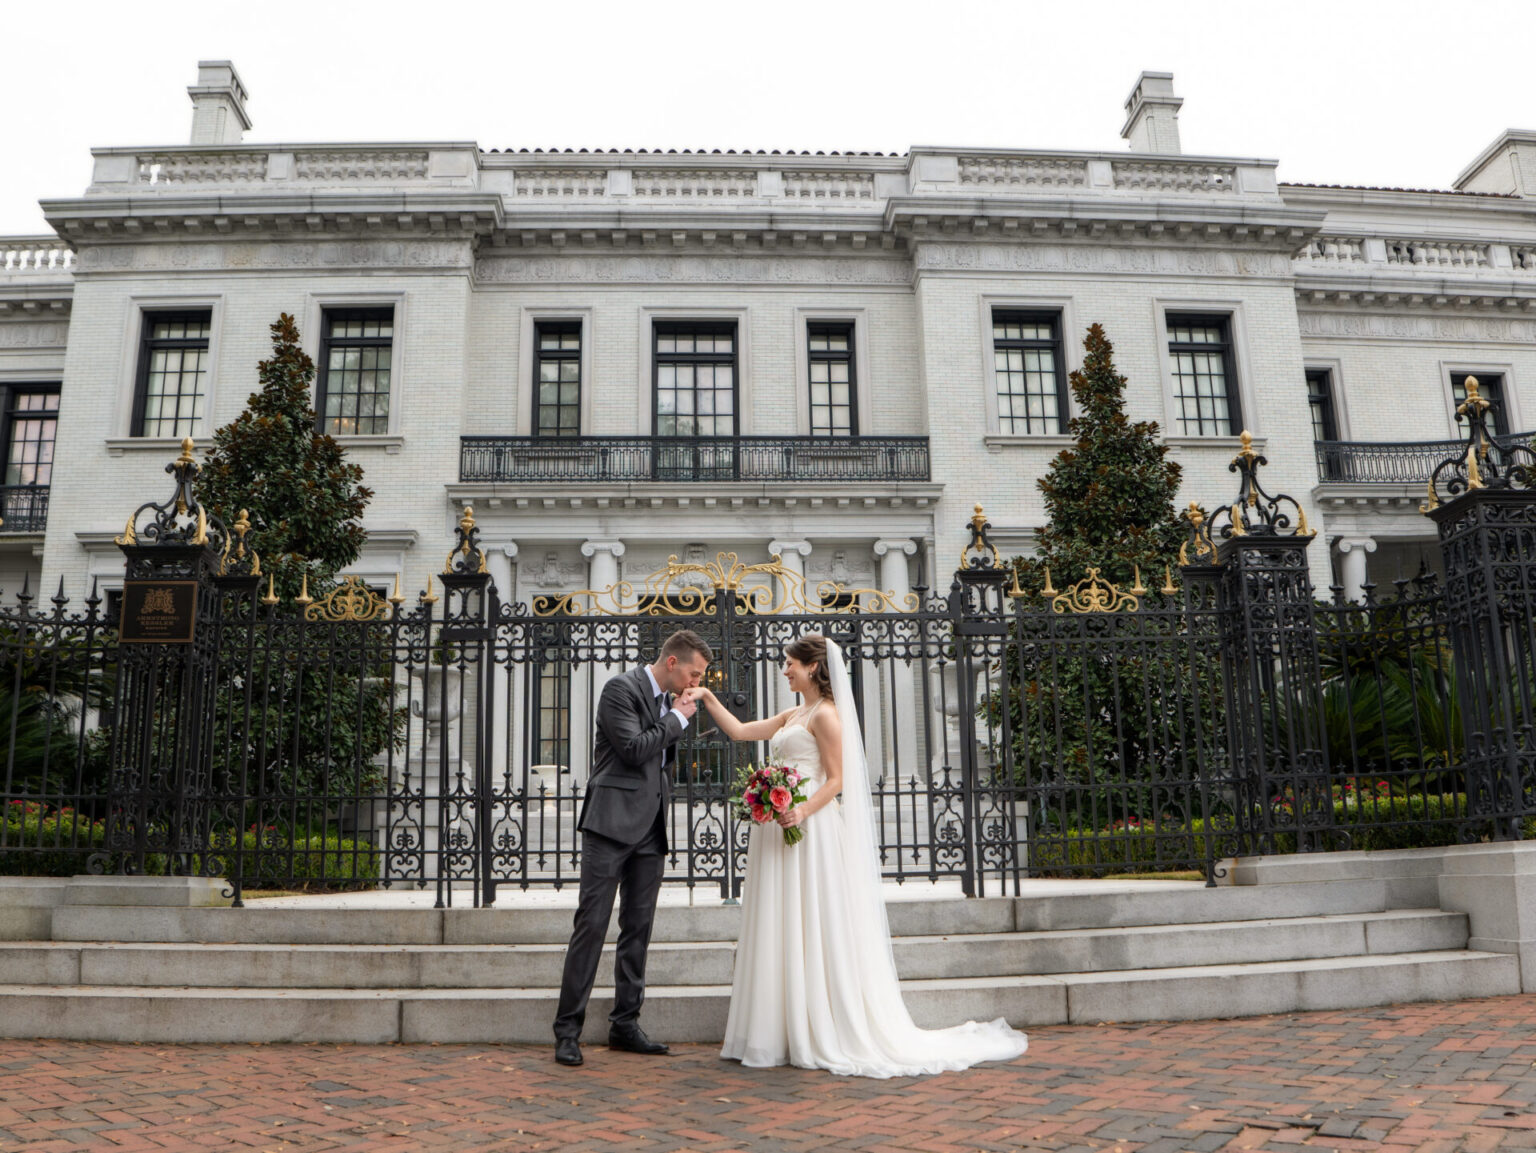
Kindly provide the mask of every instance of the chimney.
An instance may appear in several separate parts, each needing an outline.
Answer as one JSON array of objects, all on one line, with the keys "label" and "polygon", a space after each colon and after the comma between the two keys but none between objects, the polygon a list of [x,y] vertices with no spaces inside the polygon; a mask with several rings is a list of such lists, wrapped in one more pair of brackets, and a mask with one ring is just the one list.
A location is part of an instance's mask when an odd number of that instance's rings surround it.
[{"label": "chimney", "polygon": [[1489,146],[1457,177],[1451,186],[1458,191],[1513,195],[1525,198],[1536,198],[1536,131],[1509,129]]},{"label": "chimney", "polygon": [[1173,92],[1172,73],[1143,71],[1126,104],[1127,119],[1120,133],[1134,152],[1173,154],[1181,153],[1177,116],[1183,101]]},{"label": "chimney", "polygon": [[187,90],[194,107],[190,144],[196,145],[239,144],[252,122],[245,110],[246,91],[232,63],[228,61],[200,61],[198,65],[198,83]]}]

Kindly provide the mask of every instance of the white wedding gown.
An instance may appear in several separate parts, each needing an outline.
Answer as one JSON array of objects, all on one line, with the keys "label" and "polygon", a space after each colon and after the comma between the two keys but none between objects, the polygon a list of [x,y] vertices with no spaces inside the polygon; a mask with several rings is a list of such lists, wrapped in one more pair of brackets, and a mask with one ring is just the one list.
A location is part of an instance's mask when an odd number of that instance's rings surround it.
[{"label": "white wedding gown", "polygon": [[[880,901],[875,861],[867,860],[868,880],[849,869],[849,839],[839,801],[815,811],[803,824],[805,837],[797,846],[784,845],[781,827],[771,822],[751,829],[742,902],[742,925],[722,1056],[765,1068],[787,1064],[840,1074],[882,1078],[960,1070],[980,1062],[1012,1059],[1027,1050],[1026,1037],[1001,1019],[936,1030],[918,1029],[903,1004],[890,949],[889,930]],[[793,766],[807,775],[806,796],[825,783],[817,741],[803,724],[785,724],[769,743],[769,763]],[[858,888],[861,883],[874,887],[867,900]]]}]

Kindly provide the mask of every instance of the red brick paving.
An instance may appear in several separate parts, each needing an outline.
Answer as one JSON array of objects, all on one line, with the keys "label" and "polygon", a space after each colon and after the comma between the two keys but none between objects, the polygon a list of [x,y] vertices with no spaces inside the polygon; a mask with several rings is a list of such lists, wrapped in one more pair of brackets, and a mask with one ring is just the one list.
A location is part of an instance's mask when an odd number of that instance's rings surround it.
[{"label": "red brick paving", "polygon": [[51,1041],[0,1041],[0,1151],[335,1150],[632,1150],[638,1153],[733,1150],[974,1153],[997,1150],[1113,1150],[1122,1153],[1182,1153],[1221,1150],[1387,1150],[1391,1153],[1471,1153],[1536,1147],[1536,996],[1223,1021],[1036,1029],[1029,1054],[1012,1063],[930,1078],[869,1082],[792,1069],[748,1070],[720,1060],[713,1046],[679,1045],[670,1058],[648,1058],[587,1046],[587,1065],[574,1071],[554,1066],[550,1048],[471,1045],[411,1046],[116,1045]]}]

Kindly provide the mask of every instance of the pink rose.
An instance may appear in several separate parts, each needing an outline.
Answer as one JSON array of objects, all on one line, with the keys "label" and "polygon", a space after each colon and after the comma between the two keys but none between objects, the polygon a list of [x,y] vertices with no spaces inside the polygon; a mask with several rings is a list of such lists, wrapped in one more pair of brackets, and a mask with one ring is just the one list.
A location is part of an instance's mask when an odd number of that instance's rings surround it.
[{"label": "pink rose", "polygon": [[789,786],[792,787],[799,783],[801,779],[800,774],[794,770],[789,770],[786,775],[786,780]]},{"label": "pink rose", "polygon": [[790,790],[781,786],[773,788],[770,794],[770,801],[774,809],[780,813],[786,812],[790,805],[792,797]]},{"label": "pink rose", "polygon": [[748,790],[744,795],[744,802],[751,807],[758,807],[761,803],[759,795],[755,790]]},{"label": "pink rose", "polygon": [[752,817],[755,822],[760,823],[766,822],[769,818],[769,814],[767,809],[760,805],[754,804],[751,809]]}]

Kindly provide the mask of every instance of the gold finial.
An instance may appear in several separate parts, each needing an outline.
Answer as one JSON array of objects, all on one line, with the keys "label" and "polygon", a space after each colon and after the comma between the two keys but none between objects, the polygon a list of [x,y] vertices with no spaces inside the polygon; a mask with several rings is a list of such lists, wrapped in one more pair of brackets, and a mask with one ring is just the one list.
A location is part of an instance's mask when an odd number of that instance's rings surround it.
[{"label": "gold finial", "polygon": [[237,536],[237,546],[235,552],[236,557],[242,557],[245,552],[245,537],[252,527],[249,519],[248,510],[241,508],[236,523],[232,526],[232,530]]},{"label": "gold finial", "polygon": [[269,586],[267,594],[261,598],[261,603],[268,606],[274,606],[279,603],[279,598],[275,593],[275,574],[269,573]]},{"label": "gold finial", "polygon": [[977,502],[974,506],[973,516],[970,523],[973,529],[979,533],[985,524],[986,520],[984,513],[982,504]]},{"label": "gold finial", "polygon": [[1171,565],[1165,563],[1165,584],[1160,591],[1165,595],[1170,596],[1177,594],[1177,589],[1172,582],[1171,571]]},{"label": "gold finial", "polygon": [[432,593],[432,578],[430,573],[427,578],[427,589],[420,594],[420,601],[425,604],[430,605],[437,603],[439,598]]},{"label": "gold finial", "polygon": [[389,599],[392,604],[396,606],[403,604],[405,599],[401,591],[401,578],[399,572],[396,573],[393,594]]},{"label": "gold finial", "polygon": [[302,574],[301,591],[299,596],[295,598],[298,605],[306,607],[313,603],[313,599],[308,593],[307,585],[308,573],[306,568]]},{"label": "gold finial", "polygon": [[1253,436],[1249,430],[1244,429],[1239,433],[1240,449],[1236,459],[1252,462],[1257,459],[1258,454],[1253,447]]},{"label": "gold finial", "polygon": [[[464,532],[467,538],[476,525],[472,505],[466,504],[458,523],[460,527]],[[467,540],[463,550],[467,553],[469,551]]]},{"label": "gold finial", "polygon": [[1297,508],[1298,522],[1296,532],[1296,536],[1314,536],[1316,531],[1309,527],[1305,511],[1298,503]]},{"label": "gold finial", "polygon": [[1239,504],[1234,503],[1230,508],[1232,533],[1233,537],[1247,535],[1242,519],[1241,509]]},{"label": "gold finial", "polygon": [[1190,563],[1188,556],[1187,541],[1181,542],[1178,554],[1178,561],[1182,566],[1186,566]]},{"label": "gold finial", "polygon": [[178,465],[185,465],[193,463],[194,439],[190,436],[183,438],[181,444],[181,456],[174,462]]},{"label": "gold finial", "polygon": [[119,545],[136,545],[135,514],[130,513],[125,525],[123,533],[115,538],[115,543]]},{"label": "gold finial", "polygon": [[1469,414],[1480,414],[1491,407],[1491,402],[1481,396],[1479,382],[1475,376],[1469,375],[1464,379],[1465,399],[1456,411],[1458,416],[1465,416]]},{"label": "gold finial", "polygon": [[196,522],[196,529],[190,543],[197,545],[203,545],[208,543],[206,508],[199,504]]},{"label": "gold finial", "polygon": [[1028,595],[1020,586],[1018,570],[1017,565],[1011,565],[1013,576],[1012,586],[1008,591],[1006,595],[1010,598],[1015,599],[1019,599]]},{"label": "gold finial", "polygon": [[1045,568],[1045,581],[1044,586],[1041,591],[1041,595],[1048,599],[1054,598],[1059,595],[1057,590],[1052,586],[1051,568],[1048,564]]},{"label": "gold finial", "polygon": [[1423,503],[1418,507],[1421,514],[1428,514],[1431,510],[1439,507],[1440,503],[1435,488],[1433,478],[1427,482],[1427,501]]},{"label": "gold finial", "polygon": [[1129,590],[1131,595],[1138,597],[1145,596],[1148,590],[1143,586],[1138,564],[1134,566],[1134,584],[1131,590]]},{"label": "gold finial", "polygon": [[1466,459],[1468,490],[1486,488],[1481,476],[1481,472],[1477,460],[1476,446],[1469,446]]}]

